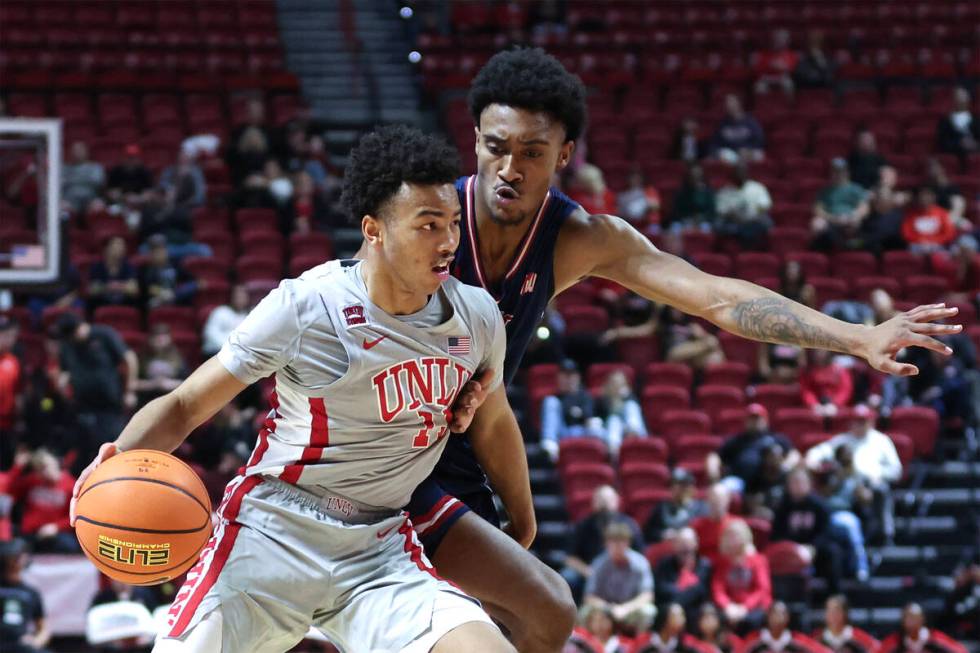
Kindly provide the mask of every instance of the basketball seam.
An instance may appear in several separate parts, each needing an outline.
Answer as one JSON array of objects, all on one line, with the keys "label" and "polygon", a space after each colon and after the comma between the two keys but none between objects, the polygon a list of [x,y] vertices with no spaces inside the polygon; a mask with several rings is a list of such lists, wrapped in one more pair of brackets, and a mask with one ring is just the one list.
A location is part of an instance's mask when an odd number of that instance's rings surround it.
[{"label": "basketball seam", "polygon": [[[150,572],[144,572],[130,571],[112,566],[107,563],[102,561],[99,557],[91,552],[79,538],[79,544],[85,552],[91,559],[111,570],[134,575],[148,576],[156,574],[164,574],[179,568],[194,558],[198,557],[210,538],[210,537],[189,557],[175,565],[163,570],[157,570]],[[173,576],[169,576],[160,582],[164,582],[173,578]]]},{"label": "basketball seam", "polygon": [[211,514],[211,509],[203,504],[196,496],[179,486],[169,482],[160,480],[141,477],[128,477],[117,477],[100,481],[84,489],[80,494],[78,498],[79,500],[91,490],[98,486],[118,481],[135,481],[160,484],[176,490],[186,495],[193,500],[209,515]]},{"label": "basketball seam", "polygon": [[183,534],[191,534],[199,532],[207,528],[210,522],[210,516],[206,523],[198,527],[189,529],[169,529],[165,530],[159,529],[150,529],[129,527],[98,521],[79,515],[75,519],[97,526],[132,532],[152,534],[172,534],[176,535]]}]

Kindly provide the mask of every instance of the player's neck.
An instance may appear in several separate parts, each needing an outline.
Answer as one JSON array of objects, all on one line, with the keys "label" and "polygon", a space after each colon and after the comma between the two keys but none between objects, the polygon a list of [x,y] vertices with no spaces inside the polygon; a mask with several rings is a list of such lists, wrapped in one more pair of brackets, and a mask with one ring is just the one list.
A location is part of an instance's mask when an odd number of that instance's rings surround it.
[{"label": "player's neck", "polygon": [[506,224],[494,219],[488,206],[479,199],[481,195],[477,191],[475,218],[481,260],[484,269],[494,281],[506,273],[527,233],[534,222],[533,217],[541,209],[539,204],[533,215],[516,224]]},{"label": "player's neck", "polygon": [[424,308],[429,299],[429,295],[405,287],[403,283],[388,269],[375,258],[369,256],[361,265],[360,270],[367,292],[368,296],[372,303],[390,315],[409,315],[417,312]]}]

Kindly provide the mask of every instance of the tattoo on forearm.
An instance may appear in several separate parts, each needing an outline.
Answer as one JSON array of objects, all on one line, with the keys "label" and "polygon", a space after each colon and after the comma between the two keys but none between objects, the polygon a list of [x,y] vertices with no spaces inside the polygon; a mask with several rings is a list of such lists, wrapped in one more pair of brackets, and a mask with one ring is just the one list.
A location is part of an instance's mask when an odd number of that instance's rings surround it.
[{"label": "tattoo on forearm", "polygon": [[765,297],[737,303],[731,310],[736,326],[736,334],[758,340],[845,352],[850,351],[844,340],[815,325],[807,323],[793,312],[789,301],[781,297]]}]

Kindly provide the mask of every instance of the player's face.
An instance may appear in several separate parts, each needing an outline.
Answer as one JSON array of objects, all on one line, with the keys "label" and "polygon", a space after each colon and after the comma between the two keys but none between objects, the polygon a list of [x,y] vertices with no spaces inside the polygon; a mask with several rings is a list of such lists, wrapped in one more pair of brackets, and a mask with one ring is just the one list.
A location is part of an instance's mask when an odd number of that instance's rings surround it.
[{"label": "player's face", "polygon": [[433,185],[404,184],[384,207],[382,220],[378,221],[383,256],[393,278],[398,280],[402,292],[432,294],[449,276],[449,266],[459,243],[460,205],[455,187],[451,184]]},{"label": "player's face", "polygon": [[565,128],[545,112],[535,112],[493,103],[485,108],[476,131],[476,148],[478,172],[478,200],[489,209],[489,214],[495,222],[506,225],[520,225],[539,210],[550,185],[553,174],[567,165],[574,147],[572,142],[565,142]]}]

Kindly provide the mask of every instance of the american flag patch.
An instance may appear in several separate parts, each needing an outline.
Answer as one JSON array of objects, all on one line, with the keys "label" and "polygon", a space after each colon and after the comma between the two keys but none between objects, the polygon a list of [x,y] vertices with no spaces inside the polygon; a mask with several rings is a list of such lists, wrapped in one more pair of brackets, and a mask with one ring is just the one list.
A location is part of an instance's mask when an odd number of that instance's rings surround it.
[{"label": "american flag patch", "polygon": [[471,338],[468,336],[454,336],[448,338],[448,353],[452,355],[465,355],[470,353],[471,343]]}]

